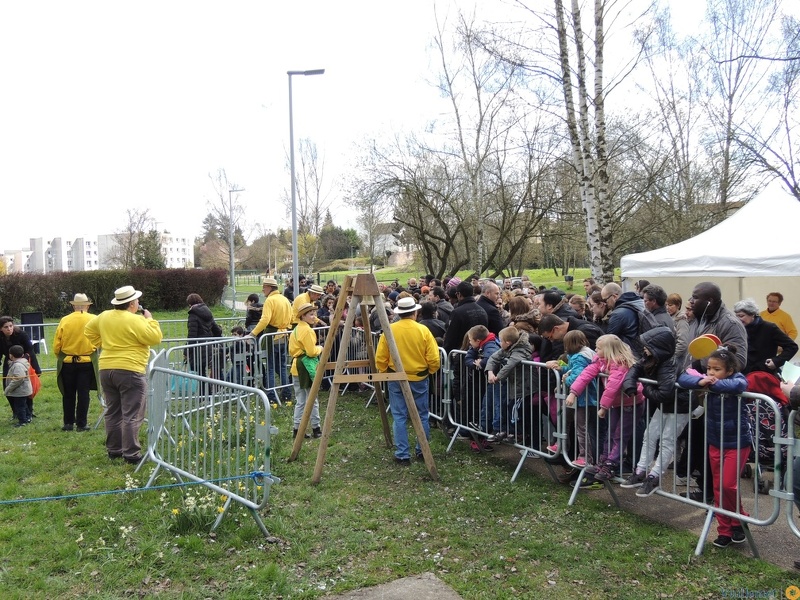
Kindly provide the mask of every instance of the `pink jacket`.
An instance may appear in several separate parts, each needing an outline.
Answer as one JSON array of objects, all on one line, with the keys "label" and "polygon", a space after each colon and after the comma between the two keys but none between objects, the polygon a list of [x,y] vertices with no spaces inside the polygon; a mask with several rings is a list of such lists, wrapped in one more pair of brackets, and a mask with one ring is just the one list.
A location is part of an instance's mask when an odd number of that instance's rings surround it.
[{"label": "pink jacket", "polygon": [[642,391],[643,389],[641,383],[637,383],[636,397],[625,395],[622,391],[622,385],[629,368],[616,363],[609,363],[603,358],[596,356],[593,360],[580,374],[570,387],[570,391],[579,397],[591,381],[601,373],[607,373],[608,375],[604,382],[603,392],[599,403],[601,407],[607,409],[612,407],[627,406],[643,403],[645,399]]}]

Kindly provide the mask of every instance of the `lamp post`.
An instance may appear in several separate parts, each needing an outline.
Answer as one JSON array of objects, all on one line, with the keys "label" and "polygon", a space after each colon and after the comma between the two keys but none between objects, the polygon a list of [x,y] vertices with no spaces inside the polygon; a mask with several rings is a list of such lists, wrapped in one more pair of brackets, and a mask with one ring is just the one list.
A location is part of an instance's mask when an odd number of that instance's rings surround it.
[{"label": "lamp post", "polygon": [[230,275],[230,287],[232,288],[233,292],[232,310],[236,310],[235,264],[234,259],[234,223],[232,205],[232,193],[236,193],[246,191],[242,188],[233,188],[228,190],[229,194],[229,231]]},{"label": "lamp post", "polygon": [[291,190],[292,230],[293,260],[292,267],[293,294],[296,296],[299,291],[299,255],[297,221],[295,165],[293,125],[292,98],[292,75],[299,75],[306,76],[324,74],[325,69],[316,69],[303,71],[293,70],[287,71],[289,91],[289,118],[290,140],[290,156]]}]

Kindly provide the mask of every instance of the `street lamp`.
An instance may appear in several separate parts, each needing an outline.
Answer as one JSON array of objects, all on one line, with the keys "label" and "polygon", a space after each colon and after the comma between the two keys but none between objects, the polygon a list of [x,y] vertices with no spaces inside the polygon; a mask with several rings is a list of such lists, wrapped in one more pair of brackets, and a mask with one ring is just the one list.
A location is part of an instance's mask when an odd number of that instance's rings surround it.
[{"label": "street lamp", "polygon": [[324,74],[325,69],[315,69],[302,71],[294,70],[287,71],[289,90],[289,118],[290,140],[290,156],[291,190],[292,230],[293,260],[292,266],[293,270],[293,293],[296,297],[299,291],[299,255],[297,221],[295,167],[293,125],[292,98],[292,75],[299,75],[306,76]]},{"label": "street lamp", "polygon": [[229,194],[229,234],[230,272],[230,286],[233,291],[233,296],[232,309],[236,311],[236,298],[235,275],[234,248],[234,224],[232,204],[232,193],[236,193],[246,191],[242,188],[234,188],[228,190]]}]

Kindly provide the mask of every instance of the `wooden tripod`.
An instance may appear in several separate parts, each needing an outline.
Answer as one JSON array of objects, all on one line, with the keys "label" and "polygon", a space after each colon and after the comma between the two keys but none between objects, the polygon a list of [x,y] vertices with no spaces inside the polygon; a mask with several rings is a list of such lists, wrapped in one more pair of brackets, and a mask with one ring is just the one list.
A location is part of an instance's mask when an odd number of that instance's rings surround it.
[{"label": "wooden tripod", "polygon": [[[320,481],[335,413],[336,404],[341,384],[356,383],[374,383],[379,413],[381,417],[385,441],[388,448],[393,446],[381,383],[385,381],[399,381],[407,407],[425,462],[432,479],[438,480],[438,474],[411,391],[407,375],[404,370],[390,326],[383,299],[374,274],[360,274],[355,277],[346,276],[339,297],[320,359],[320,365],[309,393],[290,457],[289,462],[296,460],[301,449],[313,406],[326,371],[334,371],[312,483],[316,485]],[[375,350],[367,316],[371,305],[376,306],[383,331],[396,372],[378,373],[375,361]],[[356,306],[360,306],[363,319],[364,335],[368,356],[367,360],[348,360],[347,354],[356,312]],[[343,330],[336,363],[328,362],[347,301],[348,294],[352,297]],[[366,367],[367,372],[357,372]],[[352,372],[346,373],[349,368]]]}]

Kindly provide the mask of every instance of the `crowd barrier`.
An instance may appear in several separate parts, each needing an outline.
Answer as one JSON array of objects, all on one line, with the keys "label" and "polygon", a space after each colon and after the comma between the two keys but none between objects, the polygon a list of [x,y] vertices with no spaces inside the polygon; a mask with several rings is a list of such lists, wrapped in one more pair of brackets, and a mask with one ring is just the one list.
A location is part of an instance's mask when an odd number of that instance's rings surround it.
[{"label": "crowd barrier", "polygon": [[[156,463],[146,487],[152,486],[161,470],[166,470],[180,481],[189,480],[225,497],[224,505],[211,530],[217,527],[233,502],[246,507],[265,536],[270,536],[258,512],[266,506],[272,484],[280,481],[270,472],[271,437],[276,431],[271,424],[270,405],[263,390],[186,371],[175,366],[182,365],[184,352],[199,352],[198,345],[175,347],[158,352],[149,367],[150,395],[147,410],[147,452],[145,458]],[[210,353],[216,350],[232,354],[234,345],[242,341],[234,339],[210,342],[201,345]]]},{"label": "crowd barrier", "polygon": [[[603,487],[620,507],[616,484],[624,484],[644,453],[643,466],[646,476],[652,470],[661,473],[655,494],[707,511],[707,515],[695,552],[701,554],[714,518],[723,515],[740,521],[754,556],[760,555],[749,530],[750,525],[767,526],[777,521],[782,500],[791,516],[794,496],[791,489],[791,473],[786,473],[793,452],[800,456],[794,444],[794,421],[780,404],[768,396],[747,392],[735,397],[735,402],[723,405],[722,420],[732,419],[741,412],[748,414],[748,426],[752,429],[753,441],[744,460],[738,453],[730,466],[739,476],[733,492],[725,496],[721,478],[714,479],[708,457],[708,425],[703,413],[681,412],[681,405],[688,404],[691,410],[704,405],[704,391],[682,390],[676,385],[672,399],[663,405],[619,401],[622,405],[615,416],[611,411],[600,419],[595,406],[579,411],[565,406],[566,392],[558,371],[547,369],[545,364],[526,361],[506,382],[488,385],[482,373],[471,372],[464,351],[452,351],[441,368],[452,375],[451,394],[444,402],[449,408],[446,420],[453,425],[448,452],[459,437],[469,436],[472,449],[480,452],[499,440],[519,449],[521,457],[511,478],[513,483],[527,459],[542,459],[554,481],[581,482],[603,463],[616,462],[609,482],[589,484],[588,489]],[[567,504],[574,504],[583,488],[576,482]],[[608,461],[615,439],[619,439],[619,455]],[[605,376],[598,380],[598,399],[604,390]],[[725,499],[721,506],[715,506],[714,494]],[[579,452],[579,434],[584,438],[584,452]],[[724,455],[720,462],[720,472],[724,472],[727,463]],[[789,516],[793,531],[800,537],[800,530]],[[432,404],[440,401],[432,396]]]}]

